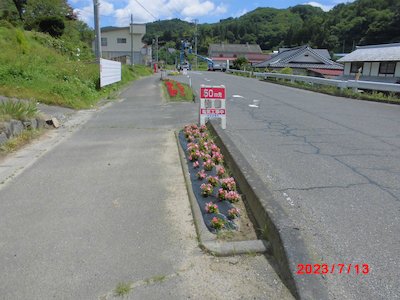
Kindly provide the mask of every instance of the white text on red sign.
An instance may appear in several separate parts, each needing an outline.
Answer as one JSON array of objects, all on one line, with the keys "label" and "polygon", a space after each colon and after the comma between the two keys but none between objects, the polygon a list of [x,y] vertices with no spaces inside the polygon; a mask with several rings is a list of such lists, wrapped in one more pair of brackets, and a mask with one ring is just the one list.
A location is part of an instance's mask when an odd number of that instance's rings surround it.
[{"label": "white text on red sign", "polygon": [[207,115],[211,114],[216,115],[224,115],[226,114],[226,110],[224,109],[220,109],[210,108],[208,109],[201,109],[201,115]]},{"label": "white text on red sign", "polygon": [[200,98],[207,99],[216,99],[225,100],[225,88],[219,87],[202,87],[200,90]]}]

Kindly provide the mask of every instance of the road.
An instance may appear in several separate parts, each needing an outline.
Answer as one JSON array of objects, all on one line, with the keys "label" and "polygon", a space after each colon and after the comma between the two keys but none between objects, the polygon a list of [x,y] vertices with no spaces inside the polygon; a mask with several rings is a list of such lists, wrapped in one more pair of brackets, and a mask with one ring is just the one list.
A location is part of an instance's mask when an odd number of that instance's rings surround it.
[{"label": "road", "polygon": [[267,258],[262,255],[220,258],[203,253],[199,248],[178,152],[174,131],[196,120],[195,105],[191,103],[165,103],[160,96],[160,81],[157,75],[137,82],[128,88],[115,103],[98,109],[77,112],[70,122],[57,131],[50,131],[49,136],[18,152],[0,163],[0,299],[116,299],[114,291],[118,283],[128,283],[134,289],[123,299],[243,299],[249,297],[253,299],[293,299],[288,290],[281,282]]},{"label": "road", "polygon": [[[329,274],[324,277],[331,299],[400,299],[400,115],[400,106],[346,99],[268,83],[218,72],[189,72],[194,88],[198,90],[200,85],[225,85],[227,89],[227,133],[274,195],[291,218],[297,224],[306,243],[316,262],[331,264],[369,264],[369,275],[356,275],[354,270],[349,274]],[[180,76],[179,80],[187,82],[188,78]],[[311,262],[299,261],[299,265]]]}]

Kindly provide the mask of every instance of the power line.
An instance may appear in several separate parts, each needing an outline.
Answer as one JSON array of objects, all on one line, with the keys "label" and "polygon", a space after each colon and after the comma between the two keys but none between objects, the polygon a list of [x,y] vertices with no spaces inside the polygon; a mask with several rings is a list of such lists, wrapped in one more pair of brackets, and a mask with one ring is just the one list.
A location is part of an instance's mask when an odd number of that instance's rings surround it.
[{"label": "power line", "polygon": [[[165,6],[170,13],[179,19],[180,19],[180,13],[174,10],[173,10],[167,6]],[[157,21],[159,19],[156,17],[137,0],[134,1],[136,2],[150,15]]]},{"label": "power line", "polygon": [[147,7],[145,7],[137,0],[134,1],[137,3],[150,15],[157,21],[157,19],[150,11],[145,8]]}]

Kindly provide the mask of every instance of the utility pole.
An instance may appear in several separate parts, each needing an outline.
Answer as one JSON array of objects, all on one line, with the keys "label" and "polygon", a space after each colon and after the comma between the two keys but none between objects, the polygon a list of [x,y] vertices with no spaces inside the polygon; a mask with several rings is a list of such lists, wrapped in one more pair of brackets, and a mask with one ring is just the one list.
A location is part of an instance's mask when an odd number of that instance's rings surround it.
[{"label": "utility pole", "polygon": [[196,70],[198,70],[198,58],[197,54],[199,53],[197,53],[198,43],[198,28],[197,23],[198,25],[198,19],[193,20],[195,21],[195,60]]},{"label": "utility pole", "polygon": [[130,32],[131,38],[131,57],[130,62],[131,60],[131,66],[135,65],[134,64],[134,57],[133,40],[133,34],[134,36],[133,27],[133,14],[131,14]]},{"label": "utility pole", "polygon": [[156,62],[158,67],[159,55],[159,49],[158,42],[159,44],[158,38],[160,37],[156,36]]},{"label": "utility pole", "polygon": [[100,63],[100,58],[102,57],[101,38],[100,20],[99,15],[99,7],[100,5],[99,0],[93,0],[94,8],[94,16],[95,36],[95,52],[96,58],[98,63]]}]

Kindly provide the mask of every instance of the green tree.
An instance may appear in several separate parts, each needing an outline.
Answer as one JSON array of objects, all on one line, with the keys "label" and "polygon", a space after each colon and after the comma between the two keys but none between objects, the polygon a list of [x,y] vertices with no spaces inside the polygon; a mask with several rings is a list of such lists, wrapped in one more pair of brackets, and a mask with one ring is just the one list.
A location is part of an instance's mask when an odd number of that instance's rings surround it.
[{"label": "green tree", "polygon": [[65,0],[31,0],[26,3],[25,8],[23,15],[25,28],[29,30],[36,29],[34,30],[39,30],[39,24],[41,20],[47,17],[58,17],[62,19],[68,18],[69,19],[75,19],[71,8]]},{"label": "green tree", "polygon": [[22,21],[23,18],[23,11],[25,6],[27,2],[27,0],[13,0],[13,1],[18,12],[19,16]]},{"label": "green tree", "polygon": [[248,65],[248,61],[245,57],[241,56],[242,57],[238,57],[233,63],[233,68],[236,69],[240,70],[241,69],[245,66]]}]

